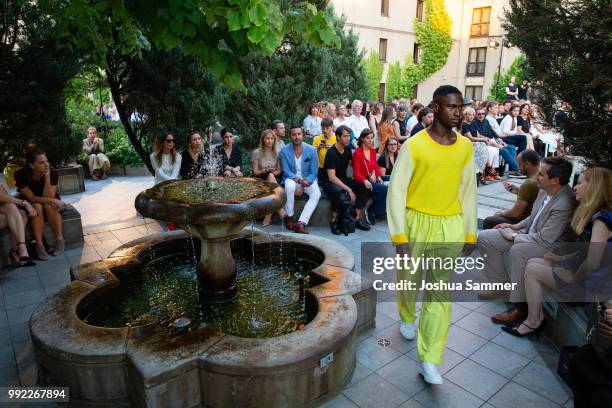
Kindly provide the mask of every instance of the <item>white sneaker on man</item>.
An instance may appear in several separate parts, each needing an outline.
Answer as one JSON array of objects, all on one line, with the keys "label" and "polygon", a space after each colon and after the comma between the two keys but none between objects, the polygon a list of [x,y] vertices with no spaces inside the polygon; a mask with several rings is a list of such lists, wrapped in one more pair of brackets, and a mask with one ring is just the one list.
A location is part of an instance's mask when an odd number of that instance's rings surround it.
[{"label": "white sneaker on man", "polygon": [[400,322],[400,332],[403,337],[408,340],[412,340],[415,338],[416,334],[416,326],[414,323],[410,323]]},{"label": "white sneaker on man", "polygon": [[421,364],[421,373],[425,381],[430,384],[434,384],[438,385],[443,383],[443,379],[438,370],[435,364],[430,362],[424,361]]}]

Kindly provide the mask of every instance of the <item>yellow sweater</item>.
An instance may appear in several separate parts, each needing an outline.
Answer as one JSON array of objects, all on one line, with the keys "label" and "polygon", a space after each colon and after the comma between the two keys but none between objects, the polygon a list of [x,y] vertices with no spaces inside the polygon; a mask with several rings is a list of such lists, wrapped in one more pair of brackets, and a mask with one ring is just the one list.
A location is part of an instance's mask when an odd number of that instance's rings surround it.
[{"label": "yellow sweater", "polygon": [[474,165],[474,156],[472,144],[468,139],[458,134],[456,142],[451,145],[442,145],[434,141],[426,130],[422,130],[404,143],[394,166],[387,194],[387,217],[392,242],[396,244],[409,242],[406,230],[406,209],[409,208],[428,215],[441,216],[462,215],[465,233],[465,242],[476,243],[476,185]]},{"label": "yellow sweater", "polygon": [[324,167],[324,163],[326,155],[328,148],[318,148],[325,139],[329,146],[333,146],[336,142],[336,137],[333,133],[329,140],[326,140],[324,135],[322,134],[317,136],[313,139],[312,146],[317,148],[318,160],[318,168],[322,169]]}]

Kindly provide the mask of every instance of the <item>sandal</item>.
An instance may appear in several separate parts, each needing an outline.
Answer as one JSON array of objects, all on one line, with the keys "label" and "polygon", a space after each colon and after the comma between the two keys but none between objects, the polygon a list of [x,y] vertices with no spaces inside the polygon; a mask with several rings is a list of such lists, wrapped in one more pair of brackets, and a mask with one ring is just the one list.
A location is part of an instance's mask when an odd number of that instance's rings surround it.
[{"label": "sandal", "polygon": [[[18,251],[12,248],[9,254],[9,257],[13,266],[17,267],[21,267],[34,266],[35,264],[31,259],[29,256],[19,256]],[[17,243],[25,245],[25,243],[21,242]]]},{"label": "sandal", "polygon": [[36,251],[37,259],[44,261],[48,260],[49,258],[49,256],[46,250],[45,249],[44,245],[42,245],[36,244]]},{"label": "sandal", "polygon": [[56,241],[54,252],[56,254],[53,256],[57,256],[63,253],[65,249],[65,239],[61,239],[61,240]]}]

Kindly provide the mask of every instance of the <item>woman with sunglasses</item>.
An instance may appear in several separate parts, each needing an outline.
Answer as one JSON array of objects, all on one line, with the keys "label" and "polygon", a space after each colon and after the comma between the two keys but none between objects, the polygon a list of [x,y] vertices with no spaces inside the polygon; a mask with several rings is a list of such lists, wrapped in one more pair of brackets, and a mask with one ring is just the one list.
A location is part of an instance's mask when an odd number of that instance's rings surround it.
[{"label": "woman with sunglasses", "polygon": [[175,144],[175,135],[168,131],[160,131],[157,136],[153,153],[150,156],[150,160],[155,173],[155,185],[166,180],[174,180],[178,179],[182,161],[181,155],[177,152]]}]

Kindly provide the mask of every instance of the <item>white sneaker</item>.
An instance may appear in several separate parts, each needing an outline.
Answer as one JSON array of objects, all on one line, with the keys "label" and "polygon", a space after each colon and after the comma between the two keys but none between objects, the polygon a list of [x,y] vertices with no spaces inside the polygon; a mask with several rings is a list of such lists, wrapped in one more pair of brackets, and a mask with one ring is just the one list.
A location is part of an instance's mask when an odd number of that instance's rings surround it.
[{"label": "white sneaker", "polygon": [[430,362],[424,361],[421,364],[421,373],[425,381],[430,384],[434,384],[438,385],[443,383],[443,378],[439,373],[437,368],[435,364]]},{"label": "white sneaker", "polygon": [[415,338],[416,334],[416,325],[413,323],[409,323],[401,322],[400,325],[400,332],[403,337],[408,340],[412,340]]}]

